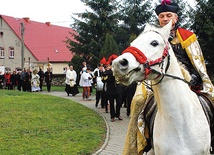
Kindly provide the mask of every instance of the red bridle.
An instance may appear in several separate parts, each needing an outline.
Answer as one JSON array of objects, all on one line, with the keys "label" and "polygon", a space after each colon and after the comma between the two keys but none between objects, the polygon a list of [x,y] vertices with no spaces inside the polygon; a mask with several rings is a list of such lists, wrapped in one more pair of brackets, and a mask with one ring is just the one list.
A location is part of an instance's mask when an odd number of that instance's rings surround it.
[{"label": "red bridle", "polygon": [[144,52],[141,52],[138,48],[131,46],[126,49],[122,52],[122,54],[127,53],[131,53],[136,59],[140,64],[144,64],[145,68],[145,71],[146,77],[148,76],[152,69],[151,70],[151,66],[158,65],[159,65],[164,62],[162,61],[167,57],[169,53],[168,54],[169,47],[167,43],[166,45],[163,52],[162,56],[159,58],[158,58],[155,60],[148,61],[147,57],[142,53]]}]

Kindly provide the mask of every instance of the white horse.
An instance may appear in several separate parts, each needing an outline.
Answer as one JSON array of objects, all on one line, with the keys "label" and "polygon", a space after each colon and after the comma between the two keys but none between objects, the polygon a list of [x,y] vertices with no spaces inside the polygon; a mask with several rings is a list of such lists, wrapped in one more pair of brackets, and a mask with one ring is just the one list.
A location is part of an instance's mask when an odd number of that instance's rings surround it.
[{"label": "white horse", "polygon": [[211,140],[210,130],[208,122],[201,105],[197,96],[190,88],[183,78],[184,78],[178,62],[168,41],[172,23],[170,22],[164,28],[160,28],[147,24],[144,30],[119,57],[114,60],[112,64],[113,68],[113,73],[117,80],[126,85],[128,85],[135,81],[139,81],[150,80],[157,103],[158,110],[154,120],[153,137],[153,150],[155,155],[205,155],[210,154],[209,152]]}]

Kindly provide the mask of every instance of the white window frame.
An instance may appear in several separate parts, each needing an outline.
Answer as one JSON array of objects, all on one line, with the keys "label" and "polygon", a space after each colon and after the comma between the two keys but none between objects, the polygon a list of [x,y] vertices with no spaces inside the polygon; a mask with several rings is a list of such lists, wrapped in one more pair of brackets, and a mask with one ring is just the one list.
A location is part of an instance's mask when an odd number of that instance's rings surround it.
[{"label": "white window frame", "polygon": [[3,47],[0,47],[0,59],[4,59],[5,57],[5,52]]},{"label": "white window frame", "polygon": [[9,57],[10,59],[14,59],[14,55],[15,51],[14,53],[14,47],[9,47]]}]

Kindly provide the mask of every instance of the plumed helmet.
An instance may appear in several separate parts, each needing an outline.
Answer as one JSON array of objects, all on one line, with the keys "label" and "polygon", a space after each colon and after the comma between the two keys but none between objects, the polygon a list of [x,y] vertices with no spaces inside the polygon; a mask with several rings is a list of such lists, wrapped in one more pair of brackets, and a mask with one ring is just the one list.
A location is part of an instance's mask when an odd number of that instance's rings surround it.
[{"label": "plumed helmet", "polygon": [[100,63],[101,65],[105,65],[107,61],[105,57],[103,57],[100,61]]},{"label": "plumed helmet", "polygon": [[111,54],[113,55],[109,56],[108,61],[110,63],[119,56],[115,55],[117,54]]},{"label": "plumed helmet", "polygon": [[156,7],[155,10],[156,14],[158,15],[163,12],[171,12],[176,13],[180,10],[179,6],[175,3],[171,2],[171,0],[162,0],[161,4]]},{"label": "plumed helmet", "polygon": [[116,54],[111,54],[113,55],[109,56],[108,60],[106,61],[106,65],[111,65],[112,61],[118,57]]}]

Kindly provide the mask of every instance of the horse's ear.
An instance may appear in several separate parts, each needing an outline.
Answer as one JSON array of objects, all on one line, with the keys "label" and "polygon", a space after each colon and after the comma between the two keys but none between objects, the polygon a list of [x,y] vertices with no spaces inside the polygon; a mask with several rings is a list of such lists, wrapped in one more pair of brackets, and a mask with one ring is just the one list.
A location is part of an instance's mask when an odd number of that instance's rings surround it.
[{"label": "horse's ear", "polygon": [[163,34],[162,34],[167,41],[168,39],[169,38],[172,26],[172,20],[170,20],[170,22],[162,28],[163,32]]}]

